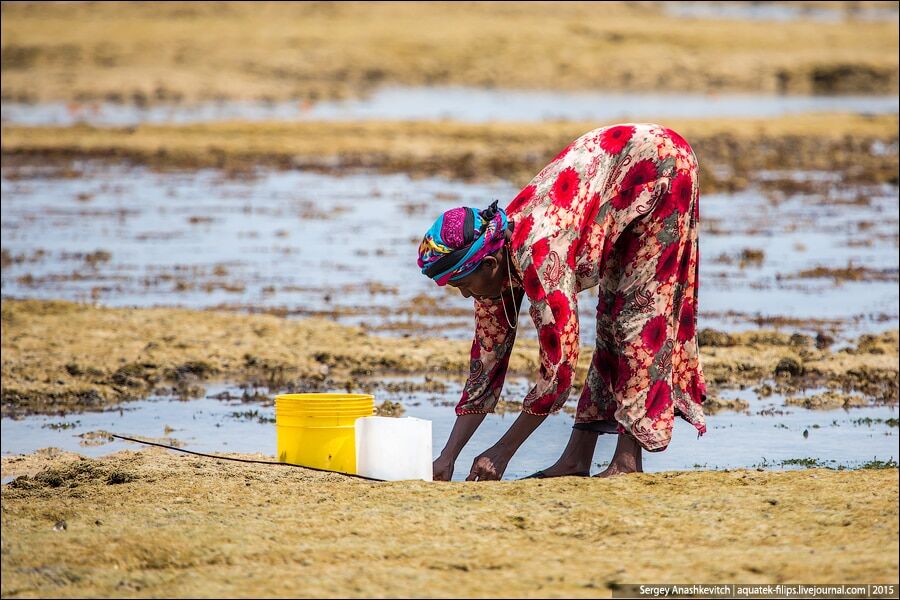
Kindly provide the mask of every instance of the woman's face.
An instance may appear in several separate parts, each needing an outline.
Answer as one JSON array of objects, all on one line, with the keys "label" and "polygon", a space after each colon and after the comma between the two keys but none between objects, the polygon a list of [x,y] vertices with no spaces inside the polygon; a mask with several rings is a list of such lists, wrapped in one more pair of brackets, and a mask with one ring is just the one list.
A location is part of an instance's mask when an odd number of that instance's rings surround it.
[{"label": "woman's face", "polygon": [[478,299],[499,298],[501,294],[505,280],[501,261],[498,257],[502,258],[502,252],[494,256],[486,256],[478,267],[472,273],[461,279],[449,282],[448,285],[456,287],[465,298],[474,297]]}]

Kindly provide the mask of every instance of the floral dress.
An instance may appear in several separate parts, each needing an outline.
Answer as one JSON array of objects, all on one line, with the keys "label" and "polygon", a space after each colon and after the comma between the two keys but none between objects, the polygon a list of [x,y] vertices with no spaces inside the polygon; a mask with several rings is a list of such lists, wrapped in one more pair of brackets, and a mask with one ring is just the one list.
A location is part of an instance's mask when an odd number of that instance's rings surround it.
[{"label": "floral dress", "polygon": [[[572,142],[523,189],[506,209],[515,226],[509,246],[522,286],[513,290],[517,307],[526,293],[541,349],[538,379],[524,400],[523,411],[541,416],[559,410],[569,397],[580,349],[577,293],[599,285],[596,345],[577,408],[576,424],[604,421],[616,431],[630,434],[648,451],[664,450],[670,442],[675,414],[679,414],[702,434],[706,429],[702,406],[706,390],[696,341],[699,208],[698,162],[688,143],[674,131],[654,124],[626,124],[592,130]],[[499,399],[517,329],[509,327],[500,299],[475,301],[476,328],[468,377],[456,414],[491,412]]]}]

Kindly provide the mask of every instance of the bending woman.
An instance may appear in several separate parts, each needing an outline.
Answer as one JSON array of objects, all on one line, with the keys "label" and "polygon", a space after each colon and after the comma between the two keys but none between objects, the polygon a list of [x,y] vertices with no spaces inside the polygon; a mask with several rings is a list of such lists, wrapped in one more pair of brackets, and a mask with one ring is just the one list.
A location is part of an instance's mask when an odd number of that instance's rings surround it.
[{"label": "bending woman", "polygon": [[503,211],[495,203],[484,211],[463,207],[446,211],[427,232],[419,248],[419,267],[439,285],[451,285],[475,301],[476,331],[471,350],[470,373],[456,411],[458,417],[446,446],[433,465],[435,480],[450,480],[458,454],[499,399],[517,330],[519,307],[527,294],[540,348],[540,365],[536,382],[524,399],[522,412],[498,442],[475,459],[467,480],[501,479],[511,456],[548,415],[560,409],[570,394],[579,354],[578,293],[599,285],[596,345],[579,401],[572,436],[557,463],[533,476],[588,475],[599,433],[618,433],[618,444],[610,465],[599,476],[641,471],[641,450],[663,451],[670,442],[675,414],[687,420],[702,434],[706,430],[702,407],[706,391],[696,342],[699,209],[698,162],[688,143],[674,131],[652,124],[626,124],[592,130],[575,140],[536,176]]}]

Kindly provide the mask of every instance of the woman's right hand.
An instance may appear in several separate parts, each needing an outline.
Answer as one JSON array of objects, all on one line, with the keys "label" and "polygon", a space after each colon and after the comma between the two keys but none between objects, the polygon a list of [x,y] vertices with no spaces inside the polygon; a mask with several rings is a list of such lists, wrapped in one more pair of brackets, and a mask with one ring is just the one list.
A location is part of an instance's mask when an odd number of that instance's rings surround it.
[{"label": "woman's right hand", "polygon": [[433,481],[450,481],[452,477],[454,468],[454,462],[456,461],[446,459],[442,456],[436,459],[433,463]]}]

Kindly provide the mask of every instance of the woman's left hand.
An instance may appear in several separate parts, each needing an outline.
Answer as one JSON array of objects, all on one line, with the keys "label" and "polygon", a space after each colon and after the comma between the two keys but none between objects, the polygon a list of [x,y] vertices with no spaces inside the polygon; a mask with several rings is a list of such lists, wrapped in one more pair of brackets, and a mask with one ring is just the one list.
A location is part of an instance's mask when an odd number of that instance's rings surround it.
[{"label": "woman's left hand", "polygon": [[466,479],[468,481],[500,480],[504,473],[508,463],[513,454],[496,446],[490,448],[477,457],[474,461],[470,473]]}]

